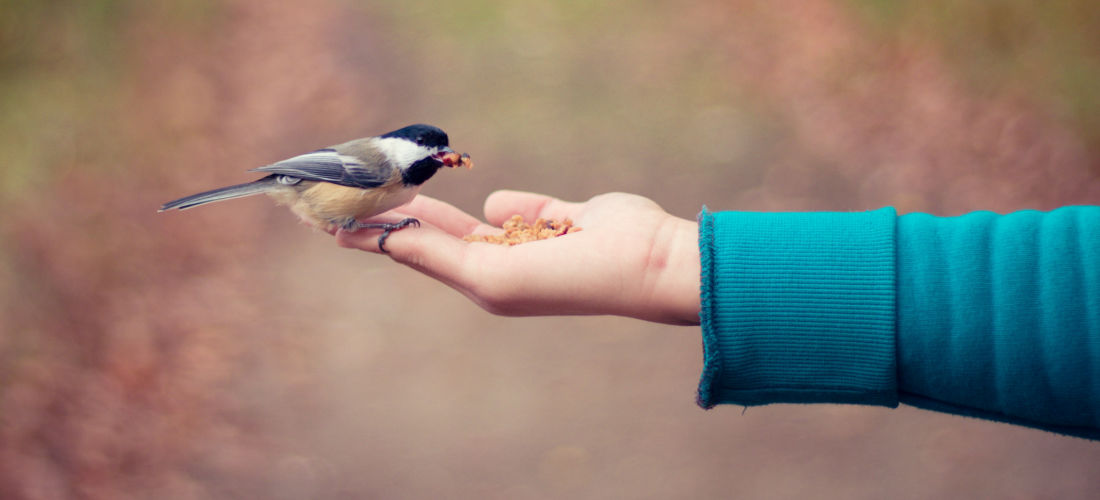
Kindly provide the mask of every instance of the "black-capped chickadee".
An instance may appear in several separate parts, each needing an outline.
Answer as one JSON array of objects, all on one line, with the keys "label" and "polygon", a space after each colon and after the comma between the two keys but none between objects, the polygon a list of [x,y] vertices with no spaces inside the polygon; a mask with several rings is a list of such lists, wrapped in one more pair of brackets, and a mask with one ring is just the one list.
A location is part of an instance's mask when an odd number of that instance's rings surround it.
[{"label": "black-capped chickadee", "polygon": [[359,139],[322,149],[250,170],[270,174],[253,182],[210,190],[166,203],[158,210],[185,209],[208,203],[263,193],[270,195],[280,204],[289,205],[292,211],[309,224],[330,231],[338,228],[350,231],[366,228],[384,229],[378,240],[380,249],[385,253],[384,242],[391,232],[412,225],[420,225],[416,219],[408,218],[396,223],[364,223],[359,221],[409,203],[417,195],[423,183],[433,176],[440,167],[473,166],[468,155],[458,155],[450,148],[447,133],[436,127],[417,123],[379,136]]}]

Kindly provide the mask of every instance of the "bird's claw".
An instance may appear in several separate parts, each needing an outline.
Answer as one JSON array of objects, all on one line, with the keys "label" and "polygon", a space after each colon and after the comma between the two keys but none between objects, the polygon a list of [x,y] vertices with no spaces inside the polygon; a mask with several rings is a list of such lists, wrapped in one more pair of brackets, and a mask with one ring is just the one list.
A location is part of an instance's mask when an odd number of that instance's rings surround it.
[{"label": "bird's claw", "polygon": [[356,229],[382,229],[383,233],[379,236],[378,241],[379,248],[382,253],[390,253],[385,249],[384,244],[392,231],[398,230],[409,226],[420,227],[420,221],[410,217],[402,220],[396,223],[370,223],[356,222]]}]

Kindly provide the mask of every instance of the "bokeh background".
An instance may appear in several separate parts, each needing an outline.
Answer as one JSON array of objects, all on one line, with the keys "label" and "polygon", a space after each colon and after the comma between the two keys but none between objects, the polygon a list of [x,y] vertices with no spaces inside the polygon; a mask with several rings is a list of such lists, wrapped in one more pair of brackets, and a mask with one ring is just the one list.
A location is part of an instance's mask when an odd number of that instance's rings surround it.
[{"label": "bokeh background", "polygon": [[244,170],[314,148],[419,122],[438,124],[478,163],[473,172],[442,171],[424,191],[478,215],[485,195],[498,188],[527,189],[578,201],[609,190],[645,194],[679,216],[692,218],[704,203],[716,210],[863,210],[885,206],[950,215],[981,209],[1002,211],[1100,202],[1100,10],[1092,0],[887,2],[882,0],[563,2],[293,1],[0,0],[0,498],[931,498],[1096,498],[1100,493],[1100,444],[1032,430],[918,410],[828,405],[698,409],[693,396],[701,364],[699,330],[604,317],[514,319],[489,316],[449,289],[379,256],[343,249],[264,199],[247,199],[182,213],[156,214],[160,202],[251,177]]}]

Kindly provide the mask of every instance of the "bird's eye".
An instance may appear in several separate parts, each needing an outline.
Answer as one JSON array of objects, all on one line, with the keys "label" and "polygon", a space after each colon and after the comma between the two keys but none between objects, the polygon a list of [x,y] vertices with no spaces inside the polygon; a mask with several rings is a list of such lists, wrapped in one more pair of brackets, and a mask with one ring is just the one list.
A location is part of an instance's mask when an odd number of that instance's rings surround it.
[{"label": "bird's eye", "polygon": [[422,136],[418,136],[415,142],[419,145],[424,145],[425,141],[423,137]]}]

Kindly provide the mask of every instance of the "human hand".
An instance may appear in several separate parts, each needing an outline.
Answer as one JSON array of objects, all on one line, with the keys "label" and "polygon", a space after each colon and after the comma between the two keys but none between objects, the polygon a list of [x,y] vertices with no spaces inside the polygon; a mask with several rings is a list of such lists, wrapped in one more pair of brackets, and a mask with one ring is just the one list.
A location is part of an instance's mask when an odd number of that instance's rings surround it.
[{"label": "human hand", "polygon": [[[389,221],[413,216],[421,221],[421,227],[395,231],[386,241],[387,255],[458,290],[490,313],[511,316],[612,314],[665,323],[684,325],[699,324],[700,266],[696,222],[672,216],[651,200],[635,195],[620,193],[602,194],[582,203],[569,203],[544,195],[514,191],[499,191],[490,195],[484,204],[488,225],[448,204],[425,196],[375,219]],[[536,218],[555,219],[569,218],[584,230],[555,238],[511,246],[461,240],[464,235],[500,233],[500,226],[515,213],[532,223]],[[378,253],[378,231],[364,230],[351,233],[340,230],[335,234],[338,245]]]}]

